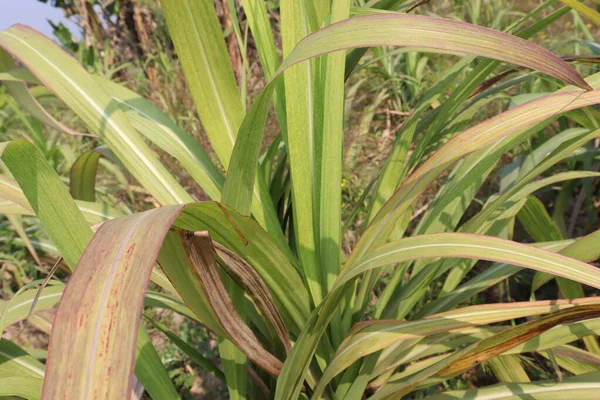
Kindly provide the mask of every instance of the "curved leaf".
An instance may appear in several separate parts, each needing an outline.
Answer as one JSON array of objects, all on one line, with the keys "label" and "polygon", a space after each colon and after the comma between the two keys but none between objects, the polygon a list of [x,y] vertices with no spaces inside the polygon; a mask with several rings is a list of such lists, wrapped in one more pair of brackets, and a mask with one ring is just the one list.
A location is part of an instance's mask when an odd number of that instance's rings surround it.
[{"label": "curved leaf", "polygon": [[400,341],[417,338],[424,338],[428,336],[451,331],[455,332],[475,326],[493,323],[552,312],[586,304],[591,305],[599,305],[600,301],[593,298],[575,300],[531,302],[474,306],[435,315],[418,321],[365,321],[355,325],[349,335],[336,353],[315,389],[316,399],[330,380],[357,360]]},{"label": "curved leaf", "polygon": [[[556,55],[528,41],[509,34],[455,20],[414,15],[386,13],[353,17],[321,29],[301,40],[280,66],[281,71],[292,65],[316,56],[344,49],[379,46],[394,46],[399,45],[425,48],[432,51],[473,54],[531,68],[555,77],[567,83],[589,90],[592,89],[575,70]],[[528,53],[528,57],[521,56]],[[468,41],[463,39],[469,37]]]},{"label": "curved leaf", "polygon": [[[73,269],[91,236],[93,232],[85,222],[75,203],[68,193],[62,181],[37,149],[29,142],[22,140],[0,144],[0,156],[10,170],[23,191],[31,207],[69,266]],[[70,229],[64,229],[65,224]],[[65,238],[59,241],[55,238]]]},{"label": "curved leaf", "polygon": [[[131,393],[136,344],[138,340],[138,329],[144,293],[152,268],[158,255],[159,246],[146,246],[136,242],[135,228],[139,228],[148,235],[144,237],[137,236],[138,242],[157,236],[162,240],[176,216],[173,211],[182,207],[162,207],[152,214],[147,212],[135,217],[126,217],[108,222],[102,225],[95,237],[86,248],[66,288],[56,315],[50,340],[46,375],[44,381],[43,394],[45,398],[74,397],[84,399],[95,397],[106,398],[126,398]],[[104,383],[113,376],[120,377],[112,380],[110,386]],[[103,239],[111,242],[111,247],[104,246]],[[117,336],[119,341],[109,340]],[[102,365],[110,365],[107,371]]]},{"label": "curved leaf", "polygon": [[[144,293],[161,245],[177,218],[181,216],[184,222],[194,215],[192,206],[187,207],[193,212],[182,213],[187,206],[167,206],[131,216],[108,221],[100,227],[82,256],[66,288],[56,316],[50,342],[46,374],[43,392],[45,397],[51,398],[67,396],[82,398],[94,397],[122,398],[131,391],[135,343],[141,343],[136,334],[142,310]],[[180,232],[179,236],[193,267],[193,280],[200,282],[204,294],[210,302],[211,310],[222,325],[219,333],[224,333],[246,353],[253,362],[276,375],[281,367],[281,362],[264,350],[247,326],[238,318],[222,285],[215,261],[212,247],[209,241],[194,241],[195,236],[189,232]],[[186,302],[203,302],[202,297],[183,297]],[[169,275],[169,264],[164,264],[165,272]],[[104,384],[109,379],[112,385]]]},{"label": "curved leaf", "polygon": [[0,46],[17,58],[49,89],[68,105],[115,153],[128,169],[159,202],[165,204],[173,204],[191,201],[191,197],[185,191],[160,163],[156,157],[133,128],[117,103],[108,96],[77,62],[52,41],[34,30],[22,25],[17,25],[0,32]]},{"label": "curved leaf", "polygon": [[407,238],[384,245],[373,251],[358,264],[343,271],[335,285],[337,289],[353,278],[370,269],[414,259],[439,257],[456,258],[471,258],[502,262],[509,264],[521,266],[567,278],[600,289],[600,270],[588,264],[554,253],[530,246],[494,237],[461,233],[442,233]]},{"label": "curved leaf", "polygon": [[40,399],[42,383],[42,379],[40,378],[20,376],[9,376],[2,378],[2,385],[0,385],[0,396],[5,397],[5,396],[9,397],[16,396],[30,400],[36,400]]},{"label": "curved leaf", "polygon": [[10,341],[5,339],[0,339],[0,379],[4,383],[5,377],[13,375],[14,376],[26,376],[36,378],[40,380],[40,389],[41,387],[41,380],[44,375],[44,365],[32,357],[24,350]]},{"label": "curved leaf", "polygon": [[98,164],[101,154],[92,150],[85,153],[78,157],[76,161],[72,166],[70,170],[70,192],[73,199],[91,202],[95,202],[95,187],[96,175]]},{"label": "curved leaf", "polygon": [[70,128],[56,119],[41,106],[34,95],[30,92],[26,85],[19,79],[19,74],[15,75],[11,74],[15,67],[14,63],[9,55],[4,51],[0,49],[0,73],[8,73],[5,79],[0,78],[7,90],[20,105],[35,118],[44,124],[59,131],[75,136],[95,136],[85,133],[76,131]]},{"label": "curved leaf", "polygon": [[579,378],[586,378],[588,381],[572,381],[568,379],[562,382],[550,381],[541,381],[533,383],[505,383],[484,388],[465,390],[467,391],[451,391],[437,395],[426,397],[427,400],[448,400],[452,399],[475,400],[515,400],[522,399],[527,397],[538,400],[551,400],[571,398],[581,400],[595,400],[597,391],[600,390],[600,382],[598,373],[590,373],[592,374],[580,376]]}]

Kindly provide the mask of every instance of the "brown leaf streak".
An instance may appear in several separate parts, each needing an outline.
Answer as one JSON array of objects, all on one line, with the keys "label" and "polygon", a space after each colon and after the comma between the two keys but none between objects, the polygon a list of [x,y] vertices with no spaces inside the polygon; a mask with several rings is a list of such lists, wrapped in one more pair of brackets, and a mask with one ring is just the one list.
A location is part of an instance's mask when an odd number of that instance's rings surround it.
[{"label": "brown leaf streak", "polygon": [[475,365],[502,354],[511,349],[541,334],[558,325],[581,321],[582,320],[600,317],[600,305],[584,305],[562,310],[536,320],[509,329],[491,338],[483,340],[473,347],[472,352],[461,359],[456,361],[438,373],[439,377],[446,377],[461,372],[470,368]]},{"label": "brown leaf streak", "polygon": [[248,241],[247,239],[236,224],[235,222],[227,210],[224,205],[218,202],[214,202],[222,211],[236,232],[240,237],[244,245],[246,246],[248,245]]},{"label": "brown leaf streak", "polygon": [[219,323],[227,334],[230,340],[234,343],[257,365],[273,376],[279,376],[283,363],[262,347],[260,343],[252,331],[244,322],[237,312],[222,282],[217,265],[213,246],[208,232],[194,232],[183,232],[179,234],[187,256],[190,262],[198,272],[199,282]]},{"label": "brown leaf streak", "polygon": [[254,301],[262,311],[268,320],[274,328],[287,353],[291,350],[291,344],[288,331],[283,320],[267,287],[258,273],[243,259],[225,247],[216,242],[213,242],[214,248],[222,261],[228,273],[237,277],[239,282],[246,292],[248,292]]}]

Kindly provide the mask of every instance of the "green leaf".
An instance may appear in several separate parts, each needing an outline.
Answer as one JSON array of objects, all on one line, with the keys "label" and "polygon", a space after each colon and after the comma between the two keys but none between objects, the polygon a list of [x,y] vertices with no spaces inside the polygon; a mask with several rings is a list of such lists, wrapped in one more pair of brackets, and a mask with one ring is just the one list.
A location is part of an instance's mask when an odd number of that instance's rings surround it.
[{"label": "green leaf", "polygon": [[[319,217],[321,264],[325,270],[325,293],[329,292],[339,273],[341,262],[340,258],[341,238],[341,219],[342,199],[341,186],[343,165],[342,161],[344,134],[343,124],[344,120],[344,73],[343,68],[345,60],[345,52],[337,52],[327,56],[326,61],[325,84],[323,106],[323,131],[328,133],[323,136],[323,146],[322,153],[327,156],[323,158],[321,165]],[[331,24],[349,17],[349,2],[345,0],[337,0],[332,2]]]},{"label": "green leaf", "polygon": [[[39,294],[37,289],[30,289],[23,292],[11,299],[10,303],[5,301],[0,302],[0,315],[3,315],[3,323],[0,327],[0,331],[3,331],[5,327],[26,319],[29,316],[30,312],[34,312],[53,308],[58,304],[64,290],[64,285],[54,285],[45,287]],[[32,309],[35,300],[35,306],[33,310]]]},{"label": "green leaf", "polygon": [[37,400],[41,398],[42,378],[19,376],[8,376],[1,378],[2,384],[0,387],[0,396],[4,397],[5,396],[9,397],[16,396],[30,400]]},{"label": "green leaf", "polygon": [[[242,0],[243,7],[259,54],[262,66],[266,79],[270,80],[280,65],[279,57],[275,43],[267,8],[267,4],[261,0]],[[284,83],[280,80],[277,84],[274,97],[274,104],[280,127],[284,136],[287,125],[286,118]]]},{"label": "green leaf", "polygon": [[[10,170],[22,189],[36,215],[40,220],[46,231],[53,240],[60,253],[70,267],[74,268],[87,243],[92,238],[92,231],[86,223],[73,200],[69,195],[63,182],[33,145],[23,140],[0,144],[0,156]],[[66,225],[69,229],[63,229]]]},{"label": "green leaf", "polygon": [[473,400],[477,399],[496,400],[515,400],[529,397],[538,400],[552,400],[570,398],[584,400],[594,400],[596,391],[600,388],[599,377],[599,373],[589,373],[591,374],[582,375],[574,379],[567,379],[563,382],[547,381],[540,381],[533,383],[509,383],[496,385],[484,388],[472,389],[464,391],[451,391],[436,395],[426,397],[427,400],[445,400],[456,399]]},{"label": "green leaf", "polygon": [[[522,268],[502,263],[497,263],[483,271],[454,290],[446,294],[439,296],[432,301],[424,305],[420,311],[416,314],[415,318],[421,318],[425,316],[449,310],[457,305],[466,301],[481,292],[504,280],[522,270]],[[555,252],[560,252],[574,242],[574,240],[551,243],[536,243],[531,245]],[[570,254],[571,257],[587,262],[590,262],[594,260],[580,258],[575,254]]]},{"label": "green leaf", "polygon": [[[291,67],[284,76],[287,113],[287,147],[292,185],[293,222],[296,245],[307,282],[314,304],[319,304],[324,296],[323,277],[320,269],[317,251],[317,234],[315,230],[318,204],[315,203],[318,189],[318,151],[316,147],[320,145],[317,140],[315,126],[313,83],[314,65],[310,61],[302,64]],[[287,59],[299,41],[310,33],[309,20],[307,3],[290,0],[286,0],[281,3],[280,9],[282,24],[282,35],[284,62],[279,69],[279,72],[296,63],[286,64]]]},{"label": "green leaf", "polygon": [[517,215],[519,220],[525,229],[535,241],[551,241],[562,240],[563,238],[559,228],[550,217],[543,204],[537,197],[529,196],[526,202]]},{"label": "green leaf", "polygon": [[180,128],[166,115],[157,107],[141,96],[120,85],[101,77],[96,76],[96,80],[105,91],[120,105],[135,128],[150,141],[177,159],[212,200],[219,200],[224,181],[224,177],[216,166],[212,162],[198,141]]},{"label": "green leaf", "polygon": [[[73,270],[92,236],[92,231],[85,221],[61,180],[36,148],[24,140],[0,144],[0,157],[5,163],[21,187],[36,215],[66,262]],[[148,392],[164,395],[168,393],[176,394],[165,370],[153,346],[144,345],[143,355],[149,357],[148,361],[139,363],[137,373]],[[139,334],[141,340],[149,343],[149,339],[142,330]]]},{"label": "green leaf", "polygon": [[157,329],[167,336],[180,350],[199,366],[214,376],[224,382],[225,377],[222,371],[217,368],[213,363],[205,357],[197,350],[178,336],[170,331],[166,326],[155,320],[149,317],[145,316],[148,321]]},{"label": "green leaf", "polygon": [[0,32],[0,46],[17,58],[41,81],[73,110],[88,126],[90,130],[96,134],[108,145],[127,168],[154,197],[162,204],[172,204],[188,202],[192,199],[170,174],[135,131],[117,103],[108,96],[96,82],[78,63],[49,39],[30,28],[19,24]]},{"label": "green leaf", "polygon": [[351,280],[367,270],[413,259],[438,257],[459,258],[473,258],[507,263],[546,272],[582,283],[589,286],[600,288],[600,271],[588,264],[554,253],[522,244],[502,239],[485,236],[460,233],[441,233],[407,238],[384,245],[371,252],[358,264],[343,270],[334,288],[339,288]]},{"label": "green leaf", "polygon": [[236,137],[244,116],[244,110],[241,104],[231,65],[223,38],[219,21],[212,3],[204,1],[182,0],[162,0],[161,4],[174,45],[203,126],[215,151],[227,171]]},{"label": "green leaf", "polygon": [[76,161],[72,166],[70,172],[70,193],[73,199],[81,200],[89,202],[95,202],[95,187],[96,175],[98,164],[101,154],[93,150],[85,153],[78,157]]},{"label": "green leaf", "polygon": [[41,388],[41,380],[44,375],[44,365],[29,355],[25,350],[8,340],[4,339],[0,339],[0,380],[3,382],[4,387],[4,380],[9,376],[31,377],[40,380],[39,388]]}]

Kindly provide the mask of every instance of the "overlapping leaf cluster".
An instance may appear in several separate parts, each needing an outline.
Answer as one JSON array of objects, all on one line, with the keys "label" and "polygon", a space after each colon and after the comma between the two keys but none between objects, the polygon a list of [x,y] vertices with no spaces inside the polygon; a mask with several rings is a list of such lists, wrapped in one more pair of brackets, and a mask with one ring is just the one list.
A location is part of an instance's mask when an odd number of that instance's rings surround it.
[{"label": "overlapping leaf cluster", "polygon": [[[0,79],[23,108],[52,128],[76,134],[45,111],[32,93],[41,84],[72,109],[127,170],[162,207],[130,216],[95,200],[95,169],[106,148],[83,154],[71,169],[70,192],[36,147],[25,141],[3,142],[0,156],[12,176],[0,179],[1,212],[36,216],[52,240],[53,248],[74,271],[67,283],[25,290],[1,305],[0,329],[27,318],[29,312],[58,306],[45,366],[10,341],[0,340],[0,396],[16,395],[31,398],[124,398],[132,395],[134,376],[153,399],[170,399],[178,396],[140,321],[144,306],[170,309],[203,324],[219,337],[220,369],[159,323],[150,321],[204,369],[226,382],[231,398],[320,399],[401,398],[422,390],[430,393],[442,383],[485,362],[500,383],[484,389],[440,394],[431,398],[509,398],[518,394],[532,398],[588,398],[599,386],[600,349],[594,335],[600,331],[600,299],[585,296],[583,285],[600,290],[600,271],[589,263],[600,257],[598,231],[574,240],[566,237],[533,194],[555,183],[599,176],[594,171],[571,171],[538,178],[600,135],[594,104],[600,103],[600,75],[583,78],[563,59],[527,40],[570,10],[547,0],[504,33],[454,20],[403,13],[419,2],[382,0],[373,8],[352,8],[349,0],[279,2],[282,62],[264,0],[241,0],[268,83],[246,112],[236,82],[212,1],[164,0],[160,1],[201,122],[223,169],[215,166],[199,144],[148,101],[118,84],[88,74],[77,62],[47,38],[24,26],[14,26],[0,33]],[[401,129],[371,190],[367,224],[349,255],[343,252],[341,180],[343,160],[345,82],[369,46],[408,46],[422,51],[464,55],[429,89]],[[556,80],[561,88],[464,129],[477,108],[495,92],[484,84],[502,62],[528,68]],[[563,300],[458,307],[469,299],[525,268],[537,271],[533,291],[556,277]],[[563,130],[527,156],[515,160],[497,192],[473,215],[466,213],[477,192],[504,155],[563,114],[579,127]],[[174,156],[213,201],[196,203],[159,160],[146,141]],[[538,354],[569,375],[555,385],[532,380],[524,353]],[[261,154],[267,114],[272,103],[281,132],[265,153]],[[437,181],[440,186],[414,229],[406,233],[418,200]],[[537,243],[525,245],[510,241],[517,217]],[[482,273],[469,274],[478,260],[490,261]],[[146,291],[150,279],[163,289],[159,292]],[[569,345],[584,337],[585,348]],[[432,298],[431,287],[443,283]]]}]

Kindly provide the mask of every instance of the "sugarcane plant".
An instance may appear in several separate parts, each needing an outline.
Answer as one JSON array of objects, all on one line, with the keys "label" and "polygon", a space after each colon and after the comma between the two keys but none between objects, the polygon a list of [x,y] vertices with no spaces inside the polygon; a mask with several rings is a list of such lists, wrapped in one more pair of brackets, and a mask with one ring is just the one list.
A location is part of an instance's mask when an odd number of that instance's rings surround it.
[{"label": "sugarcane plant", "polygon": [[[67,282],[33,283],[0,305],[0,329],[57,306],[45,364],[9,340],[0,339],[0,396],[53,399],[127,399],[140,384],[152,399],[180,398],[141,320],[144,310],[163,307],[198,322],[218,337],[219,366],[201,356],[194,342],[185,342],[149,315],[144,317],[201,367],[224,382],[232,399],[331,399],[455,398],[593,398],[600,385],[600,348],[595,337],[600,330],[600,297],[585,297],[600,287],[600,271],[590,263],[600,256],[600,232],[569,239],[534,194],[552,185],[599,176],[594,170],[546,173],[600,136],[595,104],[600,103],[600,74],[584,78],[562,58],[528,40],[571,9],[548,0],[502,32],[464,22],[415,14],[414,2],[382,0],[373,7],[353,7],[350,0],[305,1],[280,0],[277,19],[270,18],[264,0],[240,1],[268,83],[247,107],[236,80],[213,1],[161,0],[163,12],[199,117],[219,163],[193,138],[149,101],[121,85],[89,73],[53,41],[21,24],[0,32],[0,78],[7,91],[22,108],[53,129],[77,135],[43,108],[32,91],[42,85],[74,112],[105,147],[81,155],[72,167],[68,187],[33,143],[21,139],[2,143],[0,152],[6,175],[0,176],[1,213],[35,216],[51,240],[44,248],[60,257],[72,272]],[[342,181],[345,85],[371,46],[406,46],[422,52],[462,55],[423,95],[389,148],[389,156],[364,197],[367,205],[361,225],[342,219]],[[109,153],[160,207],[127,216],[114,205],[95,200],[97,160]],[[477,109],[502,91],[485,83],[504,63],[524,68],[502,88],[542,76],[555,90],[478,123],[474,119]],[[532,291],[555,278],[563,299],[464,306],[479,293],[526,269],[536,271]],[[518,147],[560,117],[569,127],[555,134],[541,146],[511,162],[498,190],[473,212],[471,207],[482,184],[493,176],[504,154]],[[174,157],[211,200],[197,203],[159,160],[155,148]],[[484,364],[499,383],[476,389],[441,392],[455,377]],[[272,105],[279,132],[262,153],[267,118]],[[517,218],[536,241],[526,244],[511,241]],[[344,229],[354,229],[358,238],[349,250],[343,245]],[[414,212],[427,190],[426,208]],[[275,33],[280,29],[282,48],[277,49]],[[160,289],[147,291],[150,280]]]}]

